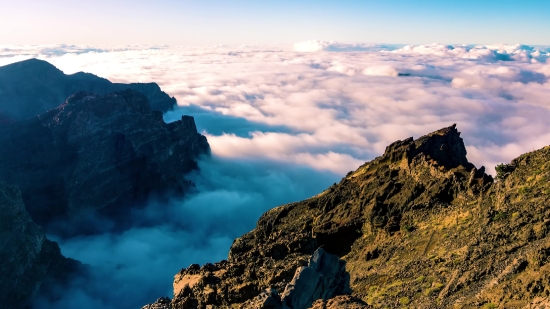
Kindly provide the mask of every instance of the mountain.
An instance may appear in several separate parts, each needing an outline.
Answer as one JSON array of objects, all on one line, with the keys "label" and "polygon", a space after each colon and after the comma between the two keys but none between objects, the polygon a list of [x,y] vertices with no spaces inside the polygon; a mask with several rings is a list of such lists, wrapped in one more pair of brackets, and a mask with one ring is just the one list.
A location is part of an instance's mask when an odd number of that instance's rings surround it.
[{"label": "mountain", "polygon": [[[255,229],[235,240],[229,252],[228,260],[202,266],[192,265],[175,275],[172,307],[176,309],[203,308],[370,308],[547,308],[550,291],[550,147],[522,155],[508,164],[498,166],[497,181],[467,161],[464,143],[454,125],[416,139],[410,138],[390,144],[383,155],[365,164],[322,193],[307,200],[278,207],[266,212],[259,220]],[[343,271],[336,265],[345,265]],[[345,289],[347,279],[350,289]]]},{"label": "mountain", "polygon": [[[67,75],[46,61],[35,59],[30,59],[0,67],[0,115],[14,120],[25,120],[49,110],[55,108],[68,97],[76,92],[83,91],[103,95],[116,91],[131,89],[141,92],[146,96],[152,109],[164,112],[172,109],[176,104],[176,100],[162,91],[156,83],[138,83],[126,84],[114,83],[89,73],[80,72],[71,75]],[[2,121],[0,116],[0,126]]]},{"label": "mountain", "polygon": [[30,301],[45,287],[63,279],[80,268],[80,262],[62,257],[58,244],[47,239],[42,229],[32,221],[24,206],[20,191],[15,187],[0,182],[0,242],[0,279],[0,308],[12,309],[19,308],[25,308],[30,305]]},{"label": "mountain", "polygon": [[[133,90],[126,90],[102,96],[84,92],[80,92],[70,97],[60,106],[28,120],[0,126],[0,181],[19,186],[27,209],[34,221],[52,232],[49,228],[52,222],[61,220],[68,227],[67,218],[75,218],[82,214],[89,217],[86,212],[98,210],[124,221],[118,212],[124,212],[127,205],[137,205],[152,195],[165,193],[183,194],[193,185],[183,177],[196,168],[199,156],[209,154],[209,146],[205,137],[197,133],[193,117],[183,116],[181,120],[168,124],[163,121],[162,112],[152,110],[145,95]],[[94,232],[94,224],[81,224],[78,232]]]}]

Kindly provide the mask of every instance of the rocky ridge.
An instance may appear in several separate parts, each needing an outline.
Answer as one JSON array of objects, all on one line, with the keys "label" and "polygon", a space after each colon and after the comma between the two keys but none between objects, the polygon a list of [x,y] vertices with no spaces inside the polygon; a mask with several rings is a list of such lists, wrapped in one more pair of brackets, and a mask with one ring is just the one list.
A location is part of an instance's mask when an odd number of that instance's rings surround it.
[{"label": "rocky ridge", "polygon": [[497,181],[467,161],[464,144],[455,125],[416,139],[411,138],[390,144],[383,155],[365,164],[322,193],[304,201],[281,206],[267,212],[259,220],[255,229],[234,241],[226,261],[183,269],[175,276],[172,308],[248,308],[262,298],[268,305],[256,308],[276,308],[277,302],[267,301],[282,293],[319,247],[345,261],[350,280],[351,295],[343,291],[331,296],[320,296],[312,308],[432,308],[521,308],[544,303],[550,295],[549,277],[550,273],[550,208],[550,147],[526,154],[501,167]]},{"label": "rocky ridge", "polygon": [[30,305],[30,301],[39,293],[43,284],[51,284],[56,280],[60,280],[80,267],[79,262],[63,257],[57,244],[47,239],[42,229],[32,221],[26,210],[22,200],[20,191],[15,187],[0,182],[0,262],[0,303],[0,308],[25,308]]},{"label": "rocky ridge", "polygon": [[2,122],[2,113],[5,118],[18,121],[27,119],[55,108],[68,97],[76,92],[83,91],[104,95],[116,91],[122,91],[128,89],[133,89],[145,95],[152,109],[164,112],[172,109],[176,104],[176,99],[163,92],[156,83],[133,83],[129,84],[113,83],[108,80],[89,73],[79,72],[68,76],[48,62],[36,59],[30,59],[0,67],[0,126]]},{"label": "rocky ridge", "polygon": [[[90,210],[101,210],[110,215],[114,215],[125,209],[125,205],[137,205],[152,195],[166,193],[183,194],[193,185],[183,177],[187,173],[196,169],[198,156],[209,154],[209,146],[205,137],[197,132],[193,118],[185,115],[181,120],[168,124],[163,121],[162,112],[151,110],[146,96],[133,90],[127,90],[102,96],[84,92],[80,92],[70,97],[60,106],[36,117],[0,127],[0,158],[0,180],[17,186],[21,189],[23,200],[31,216],[35,222],[46,227],[52,222],[78,216]],[[93,224],[80,227],[94,229]]]}]

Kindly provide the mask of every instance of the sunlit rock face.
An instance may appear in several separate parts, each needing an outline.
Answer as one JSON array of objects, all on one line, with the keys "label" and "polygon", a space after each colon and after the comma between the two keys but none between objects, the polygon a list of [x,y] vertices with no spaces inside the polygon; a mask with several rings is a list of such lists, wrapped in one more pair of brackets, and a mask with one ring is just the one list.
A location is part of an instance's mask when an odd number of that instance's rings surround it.
[{"label": "sunlit rock face", "polygon": [[[103,78],[87,73],[80,72],[70,75],[66,75],[60,70],[46,61],[31,59],[0,67],[0,114],[14,120],[24,120],[45,112],[56,107],[69,96],[80,91],[85,91],[103,95],[111,92],[132,89],[143,93],[147,98],[152,109],[164,112],[172,109],[176,104],[176,100],[162,91],[156,83],[141,83],[123,84],[113,83]],[[0,125],[3,119],[0,115]]]},{"label": "sunlit rock face", "polygon": [[[84,92],[73,95],[58,107],[31,119],[0,127],[1,155],[3,159],[0,163],[0,180],[20,187],[23,199],[32,218],[38,223],[47,227],[53,220],[74,217],[92,210],[101,210],[109,214],[118,214],[127,205],[134,205],[144,201],[152,195],[160,195],[164,193],[183,194],[193,185],[184,178],[185,174],[197,169],[197,157],[209,154],[209,146],[205,137],[197,133],[193,117],[183,116],[181,120],[167,124],[163,121],[161,112],[151,110],[146,96],[133,90],[127,90],[102,96]],[[79,232],[88,229],[93,232],[93,226],[79,226]]]},{"label": "sunlit rock face", "polygon": [[44,285],[50,284],[67,276],[81,267],[80,263],[62,256],[58,244],[47,239],[41,227],[34,223],[27,212],[18,188],[0,182],[0,261],[0,307],[13,309],[26,308]]},{"label": "sunlit rock face", "polygon": [[[416,139],[410,138],[392,143],[382,156],[366,163],[320,194],[304,201],[285,205],[270,210],[261,217],[255,229],[234,241],[227,261],[182,269],[175,277],[173,308],[240,307],[277,308],[281,304],[290,308],[300,308],[313,304],[313,308],[400,308],[404,306],[430,308],[515,306],[519,308],[542,303],[541,298],[548,297],[550,289],[547,283],[550,276],[550,212],[547,207],[550,200],[550,146],[523,155],[506,165],[497,167],[497,181],[467,161],[463,140],[454,125]],[[314,260],[320,246],[328,254],[336,255],[344,261],[351,291],[343,289],[331,295],[319,293],[301,293],[308,300],[287,301],[289,286],[300,283],[304,290],[314,290],[320,286],[316,275],[306,276],[304,271],[309,259]]]}]

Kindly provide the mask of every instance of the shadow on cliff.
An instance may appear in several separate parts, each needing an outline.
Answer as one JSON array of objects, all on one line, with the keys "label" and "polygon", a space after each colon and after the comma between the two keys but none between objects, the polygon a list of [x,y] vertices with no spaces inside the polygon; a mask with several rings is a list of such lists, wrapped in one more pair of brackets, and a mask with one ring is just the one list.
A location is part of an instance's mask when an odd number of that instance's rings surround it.
[{"label": "shadow on cliff", "polygon": [[96,217],[87,223],[95,225],[99,233],[64,239],[54,235],[48,235],[51,239],[58,241],[64,255],[90,265],[90,273],[72,281],[70,285],[50,288],[47,297],[39,297],[34,308],[139,308],[161,296],[172,296],[172,278],[180,269],[194,263],[202,264],[226,258],[233,239],[252,229],[260,215],[270,208],[286,203],[303,199],[318,193],[338,180],[340,176],[299,166],[260,160],[246,160],[224,159],[215,157],[199,160],[200,172],[192,173],[189,178],[195,183],[195,192],[182,199],[159,200],[154,198],[144,208],[135,210],[124,217],[126,228],[120,231],[113,221]]}]

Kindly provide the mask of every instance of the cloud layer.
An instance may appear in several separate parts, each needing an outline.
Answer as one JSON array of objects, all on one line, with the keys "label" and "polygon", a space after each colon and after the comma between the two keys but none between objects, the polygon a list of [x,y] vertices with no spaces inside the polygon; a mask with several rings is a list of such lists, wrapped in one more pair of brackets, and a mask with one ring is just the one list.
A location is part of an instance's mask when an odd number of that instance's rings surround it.
[{"label": "cloud layer", "polygon": [[[181,109],[166,115],[166,119],[175,119],[182,113],[208,115],[212,121],[198,124],[208,137],[214,154],[227,158],[259,158],[307,165],[319,170],[327,170],[341,174],[382,153],[386,145],[398,139],[420,135],[456,122],[463,133],[471,161],[478,165],[485,165],[491,172],[495,164],[508,161],[521,153],[549,144],[549,87],[550,68],[547,49],[518,45],[458,46],[433,44],[378,51],[326,52],[335,46],[353,46],[360,45],[313,41],[301,43],[295,46],[325,46],[317,52],[298,52],[282,48],[243,47],[231,48],[220,46],[209,47],[138,49],[107,52],[67,53],[60,56],[45,55],[41,56],[66,72],[87,71],[118,82],[158,82],[164,90],[178,99]],[[213,120],[217,116],[223,116],[223,122]]]},{"label": "cloud layer", "polygon": [[[391,142],[411,136],[417,137],[456,122],[467,146],[469,160],[478,166],[484,165],[492,173],[496,164],[509,161],[520,154],[550,144],[550,64],[548,48],[519,45],[447,45],[391,46],[313,41],[295,44],[293,48],[277,47],[154,47],[95,48],[70,46],[28,47],[0,47],[0,65],[35,56],[47,60],[69,74],[79,71],[91,72],[114,82],[158,82],[163,90],[176,97],[180,107],[164,115],[166,121],[178,120],[182,114],[194,115],[199,129],[208,137],[215,158],[201,162],[201,174],[192,176],[200,191],[184,201],[174,201],[167,207],[159,207],[155,202],[134,217],[135,227],[121,234],[107,233],[88,238],[61,240],[62,253],[97,266],[110,284],[121,286],[120,291],[143,291],[144,298],[135,298],[135,305],[169,293],[172,275],[187,264],[219,260],[225,257],[232,239],[251,229],[261,212],[279,204],[302,199],[317,193],[366,161],[380,155]],[[89,291],[82,293],[76,284],[74,295],[102,300]],[[108,293],[101,302],[109,303],[121,295]],[[69,297],[61,300],[70,303],[78,299]],[[25,53],[14,52],[17,48],[26,49]]]}]

